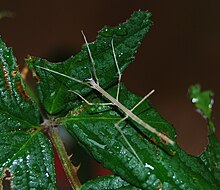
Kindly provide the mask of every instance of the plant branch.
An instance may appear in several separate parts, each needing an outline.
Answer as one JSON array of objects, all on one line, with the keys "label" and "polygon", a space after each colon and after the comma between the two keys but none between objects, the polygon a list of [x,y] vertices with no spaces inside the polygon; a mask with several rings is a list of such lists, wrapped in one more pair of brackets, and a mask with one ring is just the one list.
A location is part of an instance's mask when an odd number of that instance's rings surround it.
[{"label": "plant branch", "polygon": [[79,169],[72,164],[66,151],[63,143],[60,137],[56,128],[52,127],[51,127],[49,131],[49,134],[53,144],[55,147],[57,151],[62,164],[65,172],[71,185],[74,190],[79,190],[81,185],[80,181],[77,175],[77,170]]}]

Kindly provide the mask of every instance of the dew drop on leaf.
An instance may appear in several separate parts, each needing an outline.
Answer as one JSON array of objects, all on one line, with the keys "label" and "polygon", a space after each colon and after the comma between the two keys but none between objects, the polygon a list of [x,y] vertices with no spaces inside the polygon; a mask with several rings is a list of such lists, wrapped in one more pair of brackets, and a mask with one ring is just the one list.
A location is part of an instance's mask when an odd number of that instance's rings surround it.
[{"label": "dew drop on leaf", "polygon": [[154,170],[154,167],[146,163],[145,163],[144,167],[145,165],[145,167],[150,169],[153,170]]},{"label": "dew drop on leaf", "polygon": [[126,28],[122,26],[118,26],[115,31],[115,34],[121,36],[127,35],[127,29]]},{"label": "dew drop on leaf", "polygon": [[54,90],[50,95],[52,98],[54,96],[56,92]]},{"label": "dew drop on leaf", "polygon": [[107,27],[103,28],[100,32],[100,35],[104,37],[112,37],[113,35],[113,29],[109,27]]},{"label": "dew drop on leaf", "polygon": [[125,54],[122,52],[121,51],[118,55],[119,58],[123,56]]},{"label": "dew drop on leaf", "polygon": [[192,98],[192,103],[194,103],[198,102],[198,98]]}]

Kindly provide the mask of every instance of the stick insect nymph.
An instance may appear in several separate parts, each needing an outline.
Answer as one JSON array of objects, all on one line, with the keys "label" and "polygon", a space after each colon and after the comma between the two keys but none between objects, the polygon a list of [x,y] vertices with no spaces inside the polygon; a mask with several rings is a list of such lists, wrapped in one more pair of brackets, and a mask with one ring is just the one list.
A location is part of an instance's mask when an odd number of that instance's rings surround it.
[{"label": "stick insect nymph", "polygon": [[[132,111],[154,92],[152,91],[148,94],[139,102],[131,109],[126,108],[125,106],[120,103],[118,99],[119,95],[121,77],[121,73],[118,65],[114,48],[113,41],[113,39],[111,44],[112,46],[112,50],[114,59],[117,69],[119,77],[118,80],[118,85],[116,98],[113,97],[100,86],[99,83],[98,76],[97,78],[95,67],[95,63],[90,50],[89,45],[85,36],[82,31],[82,34],[84,38],[88,52],[92,65],[93,73],[93,77],[90,78],[85,81],[82,81],[73,77],[64,74],[44,67],[39,66],[35,66],[39,68],[47,71],[64,77],[74,81],[81,84],[89,86],[91,88],[96,90],[101,94],[107,99],[111,102],[109,103],[102,103],[102,105],[114,105],[124,112],[125,116],[124,118],[123,118],[115,124],[115,126],[119,131],[131,149],[132,151],[138,159],[140,161],[141,161],[135,151],[132,147],[123,133],[118,126],[120,123],[129,117],[134,121],[149,131],[155,134],[164,141],[168,144],[174,145],[176,143],[168,137],[162,133],[158,131],[145,122],[136,115]],[[76,92],[69,90],[72,92],[76,94],[86,102],[87,104],[92,105],[96,105],[98,104],[88,102],[83,96]]]},{"label": "stick insect nymph", "polygon": [[[97,84],[94,79],[89,79],[87,83],[88,85],[89,83],[90,88],[92,88],[96,90],[102,94],[105,97],[109,100],[110,100],[112,104],[116,106],[124,112],[126,116],[125,117],[125,118],[129,117],[136,122],[151,132],[155,134],[169,144],[171,144],[172,145],[176,143],[173,141],[165,135],[159,132],[154,128],[150,126],[150,125],[146,123],[137,116],[130,110],[123,105],[116,99],[113,97]],[[143,98],[145,99],[151,95],[154,91],[152,91]],[[124,118],[123,119],[116,123],[116,125],[120,125],[118,124],[121,123],[122,120],[126,120]],[[84,97],[83,99],[85,100]]]}]

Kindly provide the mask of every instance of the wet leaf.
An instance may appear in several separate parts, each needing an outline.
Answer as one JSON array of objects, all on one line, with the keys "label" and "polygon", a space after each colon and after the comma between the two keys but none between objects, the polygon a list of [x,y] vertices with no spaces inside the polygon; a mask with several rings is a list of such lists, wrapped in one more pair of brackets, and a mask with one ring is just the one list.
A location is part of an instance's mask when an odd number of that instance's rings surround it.
[{"label": "wet leaf", "polygon": [[[96,41],[89,44],[90,49],[95,62],[95,67],[97,75],[99,79],[100,85],[104,88],[108,87],[117,81],[118,76],[112,50],[111,41],[113,40],[116,55],[121,72],[133,61],[136,51],[140,44],[140,42],[148,31],[152,23],[150,20],[151,13],[147,12],[139,11],[134,13],[128,21],[114,28],[106,27],[99,31]],[[74,90],[84,96],[88,95],[91,91],[91,89],[83,85],[79,84],[64,77],[58,77],[58,75],[50,73],[44,70],[38,68],[35,66],[40,66],[48,68],[78,79],[81,80],[85,80],[91,78],[90,72],[92,72],[91,63],[86,46],[84,45],[81,52],[65,61],[60,63],[50,63],[49,61],[34,57],[30,57],[26,61],[31,68],[35,70],[37,77],[39,95],[42,103],[49,114],[62,114],[79,104],[77,96],[67,90]]]},{"label": "wet leaf", "polygon": [[216,139],[215,134],[215,128],[214,123],[212,119],[212,106],[214,102],[213,97],[213,92],[210,90],[202,91],[200,86],[198,85],[193,85],[189,90],[189,94],[192,101],[195,105],[195,106],[204,117],[207,120],[209,128],[209,137],[208,135],[209,140],[209,144],[208,144],[206,149],[200,156],[201,159],[206,166],[213,175],[216,180],[217,180],[218,184],[220,184],[220,142]]},{"label": "wet leaf", "polygon": [[25,92],[23,82],[21,78],[20,73],[11,49],[8,49],[0,38],[0,65],[1,69],[0,74],[0,148],[0,189],[5,188],[4,185],[8,181],[12,188],[19,190],[23,188],[29,189],[33,188],[40,189],[46,188],[53,189],[55,188],[55,174],[53,160],[53,154],[51,146],[48,140],[40,131],[40,118],[38,109]]},{"label": "wet leaf", "polygon": [[[71,77],[84,81],[91,78],[90,71],[94,73],[88,53],[88,49],[84,46],[79,54],[61,63],[51,63],[40,58],[30,57],[26,60],[29,65],[38,84],[38,94],[43,110],[40,110],[27,94],[11,49],[7,48],[4,43],[0,40],[0,62],[1,66],[0,79],[0,152],[0,189],[6,188],[5,184],[8,183],[14,189],[56,189],[56,183],[52,148],[50,142],[42,132],[48,133],[51,138],[53,128],[62,124],[75,139],[101,164],[112,171],[114,175],[97,178],[85,183],[80,189],[84,190],[91,189],[121,190],[130,189],[144,189],[148,190],[157,189],[168,190],[172,189],[215,190],[219,189],[220,182],[220,149],[219,142],[214,136],[215,128],[212,119],[212,91],[202,92],[199,86],[191,87],[190,95],[195,105],[207,120],[210,128],[209,143],[206,151],[199,157],[189,156],[176,144],[170,145],[129,118],[122,122],[119,126],[115,127],[115,123],[123,118],[126,113],[116,107],[100,105],[90,106],[83,102],[81,98],[71,91],[76,91],[91,102],[96,103],[102,103],[107,101],[103,96],[89,87],[75,81]],[[147,12],[139,11],[134,13],[128,21],[116,27],[105,27],[100,31],[96,41],[89,44],[95,63],[95,68],[100,86],[108,92],[112,97],[116,97],[117,86],[114,86],[118,79],[118,75],[113,54],[111,43],[113,39],[118,64],[122,72],[133,59],[140,42],[148,31],[152,23],[149,19],[151,14]],[[156,110],[150,105],[149,101],[145,101],[132,112],[141,119],[157,130],[166,135],[175,141],[176,133],[172,126],[160,116]],[[119,100],[124,106],[130,109],[142,99],[121,86]],[[68,167],[72,165],[62,145],[63,156],[61,160],[68,161]],[[40,126],[40,113],[44,113],[43,117],[44,121]],[[75,174],[66,173],[73,178],[73,187]],[[77,182],[76,189],[81,185]],[[56,147],[58,152],[60,148]]]},{"label": "wet leaf", "polygon": [[141,190],[137,188],[132,186],[128,183],[120,178],[120,177],[112,175],[108,175],[110,176],[99,177],[90,181],[86,182],[81,188],[81,190],[101,190],[99,189],[106,190]]},{"label": "wet leaf", "polygon": [[207,119],[209,126],[209,133],[211,134],[215,132],[215,128],[212,119],[212,106],[214,102],[213,97],[213,92],[209,90],[205,91],[201,91],[201,89],[199,85],[193,85],[195,86],[191,86],[191,87],[189,90],[189,95],[192,101],[192,102],[200,113],[201,113],[203,117]]},{"label": "wet leaf", "polygon": [[[64,118],[59,122],[63,123],[67,130],[91,153],[94,158],[104,166],[133,186],[143,189],[156,189],[162,187],[165,189],[185,189],[189,188],[201,190],[202,189],[217,189],[215,180],[212,178],[212,174],[205,168],[199,158],[190,156],[185,153],[176,145],[176,154],[172,156],[152,142],[149,138],[151,135],[146,136],[140,131],[136,129],[137,125],[131,120],[126,121],[119,126],[131,146],[135,150],[135,154],[128,144],[114,125],[118,121],[123,117],[122,113],[117,108],[110,106],[88,106],[84,104],[77,109],[72,111]],[[171,126],[145,101],[135,112],[139,117],[144,119],[144,121],[149,123],[154,127],[158,129],[163,129],[163,131],[173,137],[174,132]],[[127,89],[122,89],[120,95],[120,101],[127,107],[133,107],[140,99],[140,98],[131,93]],[[108,92],[113,95],[117,88],[113,88]],[[92,102],[99,102],[103,99],[92,99]],[[81,109],[81,113],[77,111]]]},{"label": "wet leaf", "polygon": [[220,144],[219,139],[218,141],[214,135],[210,135],[209,138],[209,144],[208,144],[206,149],[200,156],[200,158],[209,170],[213,175],[219,185],[220,185]]},{"label": "wet leaf", "polygon": [[[38,91],[40,95],[41,102],[49,115],[56,116],[60,126],[64,125],[71,135],[75,137],[92,156],[105,167],[109,169],[131,186],[141,189],[193,189],[197,190],[208,189],[218,189],[216,180],[210,171],[199,158],[188,155],[184,152],[176,145],[172,146],[168,145],[159,138],[146,130],[131,119],[128,119],[119,125],[119,129],[114,127],[115,123],[124,117],[124,113],[116,107],[106,106],[88,106],[74,93],[69,90],[75,91],[91,102],[107,102],[102,96],[90,88],[82,84],[76,82],[72,77],[83,82],[91,77],[89,70],[93,71],[88,53],[88,49],[84,46],[82,51],[77,55],[64,62],[55,64],[39,58],[31,57],[26,61],[32,69],[38,84]],[[151,24],[149,13],[140,11],[133,14],[131,18],[126,23],[114,28],[107,27],[100,31],[96,41],[89,44],[95,63],[95,70],[101,87],[107,90],[115,98],[116,87],[110,88],[117,80],[118,76],[112,52],[111,42],[113,38],[117,61],[122,72],[132,60],[140,41],[148,30]],[[156,129],[168,136],[175,141],[175,131],[170,124],[165,121],[151,106],[149,102],[145,102],[134,111],[136,115]],[[130,109],[141,99],[123,87],[120,94],[120,102]],[[106,180],[102,178],[96,187]],[[57,116],[63,116],[61,119]]]}]

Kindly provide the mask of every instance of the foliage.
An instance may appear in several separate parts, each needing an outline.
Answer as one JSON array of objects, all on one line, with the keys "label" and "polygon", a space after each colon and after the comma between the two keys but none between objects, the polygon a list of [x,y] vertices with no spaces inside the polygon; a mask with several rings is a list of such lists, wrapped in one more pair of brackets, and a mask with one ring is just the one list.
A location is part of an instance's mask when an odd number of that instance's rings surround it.
[{"label": "foliage", "polygon": [[[159,189],[168,190],[172,189],[217,190],[220,183],[220,149],[219,142],[214,135],[215,128],[211,116],[212,95],[210,91],[201,92],[199,86],[192,87],[189,93],[192,100],[195,105],[207,119],[210,128],[209,143],[206,151],[198,157],[187,155],[177,144],[173,145],[167,144],[157,137],[129,118],[121,123],[119,127],[130,144],[128,144],[114,125],[118,121],[124,117],[123,112],[116,107],[100,105],[90,106],[85,103],[74,93],[69,90],[76,91],[92,102],[107,102],[104,98],[89,87],[68,78],[43,69],[43,67],[83,81],[91,77],[90,70],[92,70],[91,63],[85,44],[80,53],[63,62],[55,64],[43,59],[30,56],[25,60],[32,72],[37,84],[37,100],[26,94],[25,86],[14,57],[11,48],[7,48],[3,41],[0,41],[0,62],[1,66],[0,79],[0,91],[1,95],[0,102],[0,177],[0,190],[8,180],[13,189],[56,189],[55,171],[54,166],[53,144],[61,159],[64,169],[73,188],[82,190],[95,189],[117,190],[134,189]],[[117,81],[118,75],[112,51],[111,41],[113,40],[117,59],[121,73],[134,59],[134,55],[141,41],[152,25],[149,12],[138,11],[134,13],[128,21],[114,28],[104,27],[99,33],[95,42],[89,44],[95,63],[95,68],[101,86],[115,98],[117,88]],[[57,127],[61,125],[99,162],[115,174],[91,180],[81,185],[77,176],[77,167],[72,165],[57,132]],[[134,112],[137,116],[150,125],[168,136],[175,141],[175,131],[171,125],[161,117],[148,101],[144,101]],[[142,99],[130,92],[121,84],[119,101],[129,109]],[[136,156],[131,148],[135,149]]]}]

